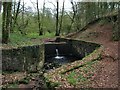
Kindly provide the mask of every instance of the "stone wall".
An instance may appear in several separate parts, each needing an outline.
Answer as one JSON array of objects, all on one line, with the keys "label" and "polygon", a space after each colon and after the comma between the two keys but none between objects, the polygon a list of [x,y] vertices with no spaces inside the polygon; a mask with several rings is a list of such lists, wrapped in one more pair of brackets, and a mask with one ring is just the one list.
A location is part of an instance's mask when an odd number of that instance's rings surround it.
[{"label": "stone wall", "polygon": [[57,38],[56,41],[51,43],[39,45],[33,46],[29,46],[17,48],[9,49],[3,49],[2,52],[2,70],[5,71],[24,71],[33,72],[38,71],[42,68],[44,64],[44,59],[45,61],[47,57],[48,59],[50,55],[50,58],[52,55],[56,55],[56,53],[55,49],[57,49],[59,50],[59,54],[62,55],[71,55],[75,57],[80,58],[80,59],[88,55],[94,51],[97,47],[101,47],[99,46],[101,45],[89,42],[86,42],[84,41],[65,38]]},{"label": "stone wall", "polygon": [[72,54],[76,57],[84,57],[88,55],[94,51],[97,47],[100,47],[100,45],[95,43],[87,42],[84,41],[71,39],[67,38],[68,39],[64,38],[58,38],[57,37],[56,42],[65,42],[70,45],[69,51],[73,53]]},{"label": "stone wall", "polygon": [[34,46],[29,46],[17,48],[9,49],[3,49],[2,52],[2,70],[5,71],[23,71],[34,72],[40,70],[42,68],[44,61],[44,45],[38,45]]}]

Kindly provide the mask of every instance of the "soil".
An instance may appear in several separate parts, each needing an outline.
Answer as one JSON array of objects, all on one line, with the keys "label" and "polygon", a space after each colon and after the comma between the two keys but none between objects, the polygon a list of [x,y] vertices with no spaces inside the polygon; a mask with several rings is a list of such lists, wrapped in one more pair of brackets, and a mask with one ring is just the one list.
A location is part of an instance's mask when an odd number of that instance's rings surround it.
[{"label": "soil", "polygon": [[99,63],[99,65],[95,68],[97,69],[96,74],[92,82],[92,86],[90,87],[97,88],[117,88],[118,86],[118,58],[119,60],[118,55],[118,43],[120,43],[120,41],[113,41],[112,38],[112,25],[110,24],[106,24],[101,26],[100,24],[95,24],[93,25],[92,25],[85,31],[81,33],[77,33],[77,34],[71,37],[71,38],[75,38],[79,39],[78,38],[82,40],[89,41],[101,44],[102,46],[103,44],[104,49],[102,53],[102,58]]}]

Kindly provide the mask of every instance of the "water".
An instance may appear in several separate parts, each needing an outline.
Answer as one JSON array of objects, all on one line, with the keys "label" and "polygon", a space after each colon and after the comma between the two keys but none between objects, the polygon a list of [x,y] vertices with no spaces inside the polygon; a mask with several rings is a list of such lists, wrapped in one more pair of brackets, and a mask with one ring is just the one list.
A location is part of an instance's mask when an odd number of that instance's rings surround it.
[{"label": "water", "polygon": [[55,55],[57,56],[47,58],[46,63],[45,61],[45,66],[44,67],[46,71],[52,69],[57,68],[65,64],[72,62],[76,60],[78,60],[78,58],[68,55],[62,56],[61,54],[61,57],[58,53],[59,56]]},{"label": "water", "polygon": [[59,55],[58,50],[57,48],[56,51],[57,57]]},{"label": "water", "polygon": [[52,56],[46,59],[45,66],[46,67],[44,67],[46,71],[51,69],[60,67],[61,65],[66,64],[72,62],[76,60],[80,60],[82,58],[75,57],[71,54],[65,55],[64,56],[59,53],[58,49],[55,49],[55,53],[56,51],[55,56]]},{"label": "water", "polygon": [[64,56],[59,56],[59,53],[57,48],[56,50],[56,54],[55,59],[64,59]]}]

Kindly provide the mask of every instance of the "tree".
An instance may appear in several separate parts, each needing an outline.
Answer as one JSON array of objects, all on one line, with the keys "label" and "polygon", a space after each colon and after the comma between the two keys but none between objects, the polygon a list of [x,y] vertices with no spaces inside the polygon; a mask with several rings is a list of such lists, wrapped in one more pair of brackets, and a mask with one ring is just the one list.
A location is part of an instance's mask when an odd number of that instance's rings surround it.
[{"label": "tree", "polygon": [[70,31],[72,28],[72,26],[74,22],[77,12],[77,5],[74,1],[73,3],[73,0],[71,0],[72,9],[73,11],[73,15],[71,21],[70,30],[69,28],[68,33],[70,33]]},{"label": "tree", "polygon": [[58,29],[59,25],[58,27],[59,23],[59,4],[58,0],[57,0],[56,4],[57,2],[56,12],[57,10],[56,17],[56,32],[55,36],[59,36],[60,32],[59,34],[59,27]]},{"label": "tree", "polygon": [[40,17],[39,7],[38,0],[37,1],[37,10],[38,18],[38,22],[39,32],[39,36],[44,34],[43,33],[43,32],[41,28]]},{"label": "tree", "polygon": [[45,12],[45,0],[44,0],[42,12],[41,25],[41,31],[43,31],[44,18]]},{"label": "tree", "polygon": [[62,26],[63,19],[64,11],[64,4],[65,0],[63,0],[62,12],[61,17],[59,30],[59,34],[60,34]]},{"label": "tree", "polygon": [[20,6],[21,0],[19,0],[17,6],[17,11],[16,8],[16,2],[14,2],[14,9],[13,13],[14,11],[13,16],[14,14],[13,19],[13,23],[11,32],[14,32],[14,28],[17,22],[18,15],[20,10]]},{"label": "tree", "polygon": [[11,19],[12,13],[11,15],[12,5],[12,1],[10,2],[3,2],[3,15],[2,20],[3,18],[2,25],[2,43],[7,44],[9,40],[9,36],[11,28]]},{"label": "tree", "polygon": [[24,26],[24,15],[25,9],[24,11],[25,7],[24,4],[25,6],[24,0],[23,0],[23,4],[22,13],[22,23]]},{"label": "tree", "polygon": [[[21,2],[21,0],[19,0],[18,2],[15,2],[13,3],[12,18],[11,18],[11,33],[15,33],[14,30],[16,30],[17,29],[17,31],[19,31],[21,34],[26,35],[26,32],[25,29],[27,26],[28,25],[28,19],[26,19],[26,17],[25,17],[26,15],[25,14],[27,14],[27,11],[26,10],[27,8],[25,6],[24,0]],[[22,3],[22,4],[21,4]],[[28,16],[28,15],[27,16]]]}]

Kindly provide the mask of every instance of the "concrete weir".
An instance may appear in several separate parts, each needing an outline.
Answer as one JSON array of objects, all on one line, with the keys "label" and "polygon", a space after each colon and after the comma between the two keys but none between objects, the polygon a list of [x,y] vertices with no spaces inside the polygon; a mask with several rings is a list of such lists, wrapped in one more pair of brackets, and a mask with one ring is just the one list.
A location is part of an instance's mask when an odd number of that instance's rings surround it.
[{"label": "concrete weir", "polygon": [[[53,59],[50,58],[56,57],[56,49],[58,50],[59,54],[59,56],[63,56],[68,58],[67,59],[62,59],[64,63],[65,60],[67,60],[67,62],[63,64],[73,62],[77,60],[81,60],[85,57],[87,56],[95,50],[101,46],[101,45],[95,43],[87,42],[79,40],[70,39],[66,38],[55,38],[57,39],[53,42],[48,42],[40,45],[30,46],[23,47],[10,49],[2,49],[2,70],[5,71],[10,71],[8,70],[15,71],[29,71],[27,72],[34,71],[38,71],[42,69],[45,65],[46,63],[48,64],[53,63]],[[57,68],[60,66],[58,65],[56,66],[58,66]]]},{"label": "concrete weir", "polygon": [[44,44],[39,45],[29,46],[15,48],[9,49],[2,49],[2,71],[21,71],[34,72],[38,71],[43,67],[44,61]]}]

